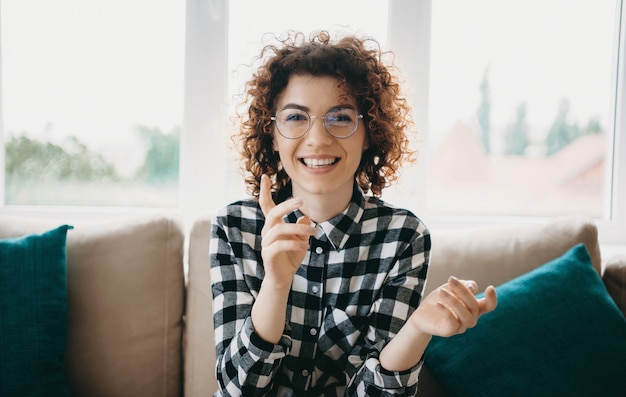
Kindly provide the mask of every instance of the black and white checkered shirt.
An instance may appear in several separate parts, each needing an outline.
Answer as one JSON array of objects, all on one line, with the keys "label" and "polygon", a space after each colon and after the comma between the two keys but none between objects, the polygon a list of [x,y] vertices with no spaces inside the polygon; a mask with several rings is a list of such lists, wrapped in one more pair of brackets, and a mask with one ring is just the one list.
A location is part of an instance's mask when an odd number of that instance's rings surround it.
[{"label": "black and white checkered shirt", "polygon": [[[217,364],[216,370],[220,391],[215,395],[323,396],[412,396],[416,394],[421,362],[409,371],[391,372],[382,368],[378,359],[380,351],[399,330],[421,301],[427,273],[431,245],[429,232],[421,221],[409,211],[392,207],[377,199],[364,196],[356,184],[351,202],[344,212],[330,220],[316,225],[318,232],[310,241],[310,247],[294,278],[288,303],[284,333],[277,345],[266,342],[257,335],[251,322],[251,310],[259,291],[264,274],[261,252],[261,233],[265,218],[256,200],[245,200],[231,204],[218,213],[213,221],[210,254]],[[297,210],[284,218],[289,222],[295,222],[302,214]]]}]

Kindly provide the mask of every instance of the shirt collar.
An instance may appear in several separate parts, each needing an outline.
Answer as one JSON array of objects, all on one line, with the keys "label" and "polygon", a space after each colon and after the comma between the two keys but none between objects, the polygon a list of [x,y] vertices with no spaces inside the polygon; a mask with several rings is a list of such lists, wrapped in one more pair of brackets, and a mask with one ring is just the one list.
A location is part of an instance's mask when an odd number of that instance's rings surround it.
[{"label": "shirt collar", "polygon": [[[344,211],[331,219],[317,224],[317,228],[325,234],[335,250],[341,250],[345,245],[352,234],[355,234],[357,228],[360,228],[359,224],[364,213],[366,200],[363,192],[359,186],[355,182],[353,190],[353,194],[350,202]],[[296,220],[304,215],[298,210],[294,214]]]}]

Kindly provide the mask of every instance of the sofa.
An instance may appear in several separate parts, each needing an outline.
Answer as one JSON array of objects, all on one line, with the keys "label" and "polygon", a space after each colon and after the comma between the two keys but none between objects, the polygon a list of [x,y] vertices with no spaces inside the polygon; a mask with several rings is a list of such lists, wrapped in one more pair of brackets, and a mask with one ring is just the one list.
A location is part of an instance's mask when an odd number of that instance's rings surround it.
[{"label": "sofa", "polygon": [[[214,375],[215,355],[213,343],[209,265],[209,248],[211,213],[200,216],[186,228],[177,212],[158,212],[107,220],[74,222],[66,233],[65,257],[66,275],[66,323],[66,343],[61,365],[48,370],[63,372],[71,395],[95,397],[102,396],[189,396],[196,397],[212,395],[217,387]],[[597,231],[592,220],[581,217],[560,217],[537,223],[492,226],[454,231],[432,231],[433,248],[426,293],[444,282],[450,274],[476,280],[481,289],[490,284],[499,286],[531,272],[560,257],[576,246],[583,247],[612,305],[619,316],[615,327],[626,326],[626,254],[602,260]],[[12,244],[20,236],[41,234],[63,224],[57,221],[0,215],[0,238]],[[424,365],[420,377],[419,396],[443,396],[458,393],[443,386],[435,366]],[[46,311],[34,313],[19,313],[30,321],[46,321]],[[11,272],[5,271],[1,276],[18,285]],[[9,265],[5,256],[0,256],[0,269]],[[35,303],[46,303],[46,298],[39,293]],[[2,313],[0,328],[10,323]],[[0,382],[1,390],[7,386]]]}]

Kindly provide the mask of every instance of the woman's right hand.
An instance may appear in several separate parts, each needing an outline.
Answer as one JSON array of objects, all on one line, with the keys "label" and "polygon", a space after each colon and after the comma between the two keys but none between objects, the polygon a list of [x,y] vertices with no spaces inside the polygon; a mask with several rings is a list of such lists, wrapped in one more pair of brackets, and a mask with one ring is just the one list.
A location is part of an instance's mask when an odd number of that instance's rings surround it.
[{"label": "woman's right hand", "polygon": [[293,198],[277,205],[273,201],[271,193],[271,183],[268,176],[263,175],[261,179],[259,199],[259,203],[262,211],[265,216],[265,224],[262,230],[262,255],[265,271],[264,284],[269,281],[269,286],[278,289],[289,289],[294,276],[304,257],[309,246],[309,237],[315,234],[316,230],[308,216],[303,216],[295,224],[284,222],[284,216],[302,206],[302,201],[297,198]]}]

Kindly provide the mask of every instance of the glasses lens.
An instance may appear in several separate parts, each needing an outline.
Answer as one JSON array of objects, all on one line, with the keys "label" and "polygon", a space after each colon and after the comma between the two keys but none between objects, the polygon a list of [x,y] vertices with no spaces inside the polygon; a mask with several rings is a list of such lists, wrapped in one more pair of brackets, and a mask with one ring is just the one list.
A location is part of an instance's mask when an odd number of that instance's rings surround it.
[{"label": "glasses lens", "polygon": [[353,134],[356,130],[358,126],[358,119],[357,112],[353,109],[345,108],[347,109],[337,109],[329,111],[325,116],[325,125],[328,132],[332,135],[339,138],[347,137]]},{"label": "glasses lens", "polygon": [[287,108],[279,111],[276,116],[277,128],[282,135],[288,138],[297,138],[305,134],[309,128],[310,118],[307,112],[303,110]]}]

